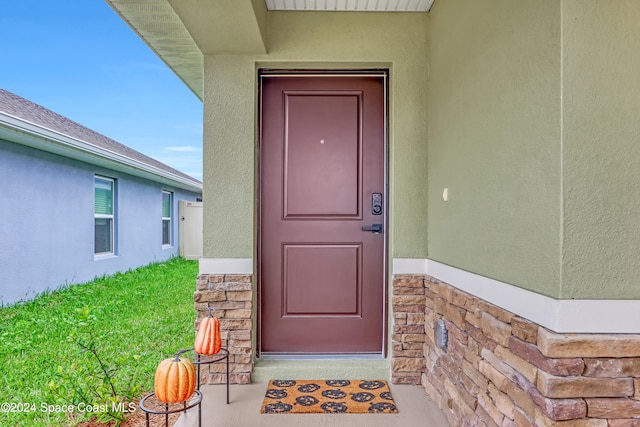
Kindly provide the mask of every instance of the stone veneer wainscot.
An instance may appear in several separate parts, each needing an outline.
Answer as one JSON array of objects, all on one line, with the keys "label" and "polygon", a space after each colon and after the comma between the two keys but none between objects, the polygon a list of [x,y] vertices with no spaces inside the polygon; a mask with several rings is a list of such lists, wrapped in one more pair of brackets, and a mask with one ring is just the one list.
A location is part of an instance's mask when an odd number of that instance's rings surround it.
[{"label": "stone veneer wainscot", "polygon": [[[212,308],[212,315],[220,319],[220,326],[222,338],[222,346],[228,349],[230,354],[230,384],[251,384],[252,360],[251,350],[252,311],[252,275],[214,274],[200,274],[197,279],[197,289],[194,294],[195,308],[198,314],[196,321],[196,329],[202,319],[208,315],[208,308]],[[226,382],[225,373],[226,367],[224,363],[215,363],[202,370],[202,384],[220,384]]]},{"label": "stone veneer wainscot", "polygon": [[[418,368],[425,366],[420,378],[426,392],[446,414],[452,426],[537,426],[640,427],[640,335],[614,334],[558,334],[426,275],[395,275],[394,280],[394,322],[392,378],[395,383],[413,382]],[[419,298],[424,300],[424,335],[417,329],[403,329]],[[449,345],[446,352],[435,346],[434,326],[437,319],[445,320],[449,335]],[[424,339],[422,359],[411,348]],[[407,299],[406,294],[419,297]]]}]

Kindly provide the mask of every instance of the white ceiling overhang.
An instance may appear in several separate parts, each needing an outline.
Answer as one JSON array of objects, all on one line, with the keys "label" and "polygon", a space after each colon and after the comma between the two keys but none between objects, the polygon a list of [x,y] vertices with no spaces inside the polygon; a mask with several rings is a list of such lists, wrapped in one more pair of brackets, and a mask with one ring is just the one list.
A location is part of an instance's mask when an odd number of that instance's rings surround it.
[{"label": "white ceiling overhang", "polygon": [[351,11],[374,12],[428,12],[434,0],[266,0],[268,10],[309,11]]},{"label": "white ceiling overhang", "polygon": [[203,99],[203,55],[208,54],[239,54],[266,53],[267,49],[267,11],[272,11],[399,12],[428,12],[435,0],[229,0],[105,0],[108,4],[199,98]]}]

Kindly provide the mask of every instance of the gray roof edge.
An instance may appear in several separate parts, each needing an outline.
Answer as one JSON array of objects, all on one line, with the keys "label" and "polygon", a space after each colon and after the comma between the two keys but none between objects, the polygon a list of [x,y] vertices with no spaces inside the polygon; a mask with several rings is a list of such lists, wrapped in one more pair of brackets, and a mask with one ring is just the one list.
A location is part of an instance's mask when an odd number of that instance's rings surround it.
[{"label": "gray roof edge", "polygon": [[6,139],[10,142],[16,143],[77,160],[129,174],[190,191],[202,192],[202,183],[194,178],[189,179],[188,177],[166,171],[149,164],[137,160],[45,127],[4,112],[0,111],[0,138]]},{"label": "gray roof edge", "polygon": [[[149,179],[160,182],[168,180],[198,191],[202,191],[202,182],[184,173],[101,134],[40,105],[0,88],[0,125],[5,125],[5,129],[14,129],[22,133],[22,137],[16,139],[26,145],[30,145],[44,151],[49,151],[57,154],[82,160],[95,164],[102,164],[106,161],[134,170],[144,171],[145,176]],[[36,142],[24,137],[24,133],[43,138],[54,146],[48,147],[41,139]],[[68,148],[63,151],[62,147]]]}]

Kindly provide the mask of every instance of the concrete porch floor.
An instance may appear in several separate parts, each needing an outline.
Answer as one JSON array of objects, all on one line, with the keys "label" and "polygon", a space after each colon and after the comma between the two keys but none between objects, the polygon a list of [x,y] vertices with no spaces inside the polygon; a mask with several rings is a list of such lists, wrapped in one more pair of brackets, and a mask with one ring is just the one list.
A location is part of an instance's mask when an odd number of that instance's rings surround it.
[{"label": "concrete porch floor", "polygon": [[[399,413],[393,414],[261,414],[260,410],[267,386],[266,382],[245,385],[230,385],[230,405],[225,405],[225,385],[203,386],[202,421],[202,427],[234,427],[257,426],[296,427],[302,426],[317,427],[325,426],[329,427],[403,427],[412,426],[449,427],[446,417],[427,396],[423,388],[418,386],[389,384]],[[175,427],[197,427],[198,410],[194,408],[176,422]]]}]

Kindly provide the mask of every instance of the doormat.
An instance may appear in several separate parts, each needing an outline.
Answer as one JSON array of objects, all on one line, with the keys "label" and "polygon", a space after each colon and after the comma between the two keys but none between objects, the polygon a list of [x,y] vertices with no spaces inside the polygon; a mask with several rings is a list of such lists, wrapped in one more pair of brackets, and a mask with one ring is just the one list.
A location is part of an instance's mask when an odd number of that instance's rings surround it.
[{"label": "doormat", "polygon": [[397,413],[398,411],[386,381],[378,380],[271,380],[268,385],[266,395],[262,405],[261,412],[266,414],[283,413]]}]

